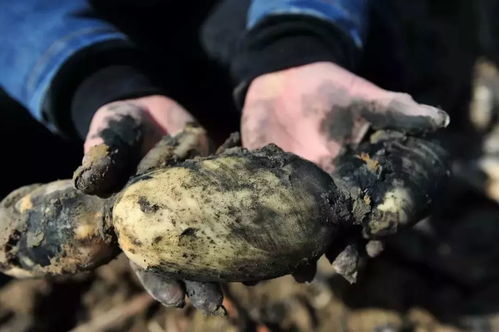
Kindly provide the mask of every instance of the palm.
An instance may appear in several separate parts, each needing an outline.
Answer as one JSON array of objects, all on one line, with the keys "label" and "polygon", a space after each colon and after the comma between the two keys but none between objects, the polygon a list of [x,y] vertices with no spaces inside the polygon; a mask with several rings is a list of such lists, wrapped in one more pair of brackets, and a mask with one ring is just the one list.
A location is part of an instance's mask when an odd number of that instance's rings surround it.
[{"label": "palm", "polygon": [[243,143],[248,149],[255,149],[270,143],[276,144],[287,151],[292,152],[318,164],[327,171],[333,171],[333,161],[345,143],[360,141],[369,125],[381,128],[392,127],[411,131],[437,129],[447,124],[448,118],[445,112],[429,106],[417,104],[409,95],[387,91],[380,88],[332,63],[321,62],[260,76],[252,82],[248,91],[244,108],[241,128]]}]

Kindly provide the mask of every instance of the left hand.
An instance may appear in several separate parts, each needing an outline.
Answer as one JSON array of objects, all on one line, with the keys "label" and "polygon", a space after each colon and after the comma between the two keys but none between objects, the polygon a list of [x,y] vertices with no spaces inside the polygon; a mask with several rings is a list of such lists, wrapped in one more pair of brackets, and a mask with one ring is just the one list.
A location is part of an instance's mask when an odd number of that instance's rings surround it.
[{"label": "left hand", "polygon": [[370,124],[377,129],[390,128],[414,132],[433,131],[448,124],[449,118],[445,112],[434,107],[416,103],[409,95],[385,90],[330,62],[318,62],[259,76],[249,86],[243,110],[241,129],[243,145],[250,149],[256,149],[270,143],[276,144],[286,151],[294,153],[317,164],[330,173],[334,168],[334,159],[346,143],[359,143]]},{"label": "left hand", "polygon": [[[449,117],[445,112],[436,108],[416,103],[410,95],[385,90],[330,62],[318,62],[259,76],[253,80],[249,87],[244,104],[241,131],[243,146],[249,149],[256,149],[273,142],[284,150],[295,154],[318,164],[321,168],[330,173],[334,170],[334,161],[345,144],[359,143],[370,126],[376,129],[396,129],[412,133],[417,132],[433,131],[448,125]],[[351,253],[350,246],[343,248],[331,248],[328,254],[337,272],[353,281],[358,267],[358,256]],[[311,281],[315,274],[315,263],[292,274],[297,281]],[[334,260],[342,249],[342,262],[347,256],[350,263],[344,272],[342,264],[335,266]]]}]

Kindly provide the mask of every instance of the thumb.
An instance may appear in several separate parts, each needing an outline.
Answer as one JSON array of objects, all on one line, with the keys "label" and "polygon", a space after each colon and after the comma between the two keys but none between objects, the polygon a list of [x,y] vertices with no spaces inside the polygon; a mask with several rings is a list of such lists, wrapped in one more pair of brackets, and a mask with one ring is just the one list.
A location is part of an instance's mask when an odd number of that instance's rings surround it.
[{"label": "thumb", "polygon": [[386,92],[386,97],[377,99],[375,102],[368,102],[366,107],[359,107],[361,117],[368,121],[375,129],[396,129],[405,131],[410,133],[433,132],[441,128],[447,127],[450,121],[449,115],[444,111],[438,108],[431,106],[417,103],[410,95],[402,93]]},{"label": "thumb", "polygon": [[139,153],[144,134],[143,122],[140,108],[132,103],[118,102],[103,107],[97,111],[93,118],[84,146],[85,154],[81,165],[75,172],[73,176],[74,184],[77,189],[87,194],[102,196],[108,196],[124,184],[133,170],[133,165],[137,163],[140,157]]},{"label": "thumb", "polygon": [[161,96],[150,96],[142,98],[114,102],[103,106],[97,111],[92,120],[84,146],[85,154],[81,166],[74,172],[73,179],[75,187],[86,194],[95,195],[106,197],[119,190],[128,180],[130,175],[134,173],[137,165],[143,155],[163,136],[171,133],[189,121],[193,119],[182,107],[169,98]]}]

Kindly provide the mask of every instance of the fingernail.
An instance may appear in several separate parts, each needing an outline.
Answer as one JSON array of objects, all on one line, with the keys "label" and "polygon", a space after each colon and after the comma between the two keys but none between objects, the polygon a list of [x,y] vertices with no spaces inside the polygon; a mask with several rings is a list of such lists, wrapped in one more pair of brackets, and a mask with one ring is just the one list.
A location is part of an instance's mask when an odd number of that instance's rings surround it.
[{"label": "fingernail", "polygon": [[226,313],[225,309],[222,304],[223,300],[223,294],[219,284],[217,283],[190,281],[184,281],[186,286],[186,290],[187,294],[190,299],[192,304],[195,308],[199,309],[208,314],[215,315],[225,315]]},{"label": "fingernail", "polygon": [[445,128],[450,124],[450,116],[444,111],[440,109],[438,109],[438,112],[442,120],[441,123],[442,123],[442,127]]},{"label": "fingernail", "polygon": [[173,280],[168,280],[154,295],[153,297],[160,302],[163,306],[167,307],[171,307],[182,308],[185,304],[185,293],[181,285],[177,281]]},{"label": "fingernail", "polygon": [[131,266],[143,287],[154,299],[166,307],[176,307],[180,308],[184,306],[185,302],[185,292],[183,287],[180,282],[162,275],[149,271],[143,270],[130,261]]},{"label": "fingernail", "polygon": [[447,127],[450,123],[450,117],[444,110],[428,105],[420,105],[425,108],[426,111],[430,118],[434,120],[434,125],[438,128],[443,128]]}]

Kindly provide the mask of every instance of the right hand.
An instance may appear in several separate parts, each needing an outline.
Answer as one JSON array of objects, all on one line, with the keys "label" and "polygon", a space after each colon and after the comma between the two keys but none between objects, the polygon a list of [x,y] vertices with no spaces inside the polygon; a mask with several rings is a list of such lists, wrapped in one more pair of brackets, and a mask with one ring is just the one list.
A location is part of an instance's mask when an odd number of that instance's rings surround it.
[{"label": "right hand", "polygon": [[133,173],[140,159],[165,135],[174,135],[180,132],[187,123],[195,121],[192,115],[176,102],[168,97],[159,95],[144,97],[113,102],[105,105],[98,109],[92,119],[84,145],[84,156],[82,164],[75,173],[74,178],[76,188],[87,194],[102,196],[108,196],[113,193],[119,191]]},{"label": "right hand", "polygon": [[[188,123],[196,121],[193,116],[175,101],[165,96],[154,95],[138,98],[113,102],[99,108],[93,117],[90,126],[84,145],[84,156],[83,163],[74,174],[74,181],[76,188],[87,194],[106,197],[120,190],[134,173],[140,160],[162,137],[168,135],[173,136],[181,132]],[[156,300],[168,307],[183,307],[186,293],[195,307],[211,314],[224,314],[225,310],[222,305],[223,295],[220,286],[216,283],[205,283],[182,280],[173,280],[168,277],[144,270],[131,263],[132,269],[145,290]]]},{"label": "right hand", "polygon": [[[376,129],[396,129],[413,133],[433,131],[448,125],[449,117],[445,112],[434,107],[417,103],[410,95],[385,90],[331,62],[317,62],[262,75],[254,79],[249,86],[246,96],[241,127],[243,146],[249,149],[258,149],[272,142],[284,150],[295,154],[313,162],[330,174],[335,168],[335,159],[346,145],[360,143],[370,125]],[[351,267],[357,264],[356,249],[346,243],[339,244],[337,248],[331,248],[327,255],[333,263],[336,257],[340,257],[339,263],[332,266],[352,282],[357,271]],[[314,262],[294,275],[297,281],[310,281],[314,276],[316,267]],[[342,264],[348,260],[349,264]]]}]

